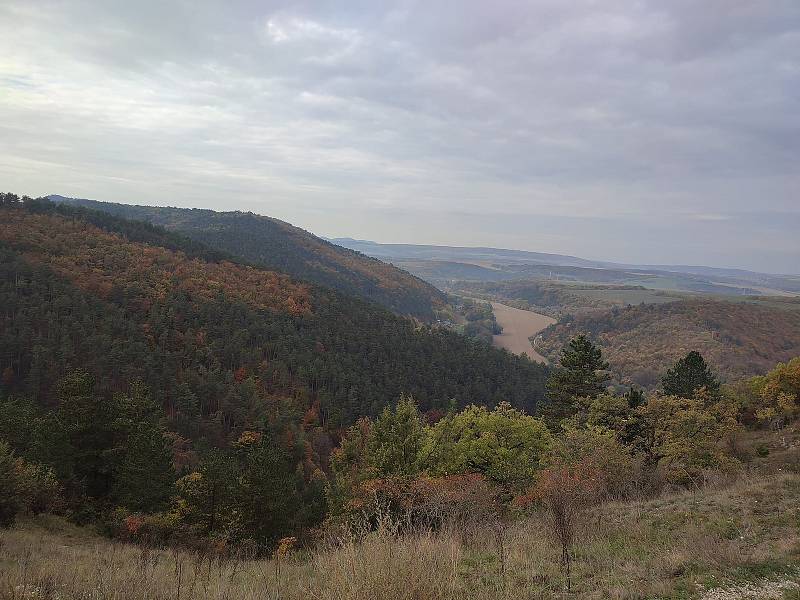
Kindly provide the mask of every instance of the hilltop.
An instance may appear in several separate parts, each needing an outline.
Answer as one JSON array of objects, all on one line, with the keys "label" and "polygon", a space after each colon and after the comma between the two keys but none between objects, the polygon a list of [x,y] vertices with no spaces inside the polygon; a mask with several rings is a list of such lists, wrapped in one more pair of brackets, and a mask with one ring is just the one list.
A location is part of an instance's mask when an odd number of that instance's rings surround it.
[{"label": "hilltop", "polygon": [[[613,595],[623,588],[632,597],[698,598],[710,588],[796,586],[797,532],[789,517],[797,498],[800,357],[772,366],[768,374],[720,387],[696,351],[676,361],[664,393],[606,387],[604,354],[582,335],[568,343],[561,366],[553,370],[441,328],[425,326],[376,305],[251,264],[160,227],[80,207],[6,195],[0,197],[0,344],[4,365],[0,382],[0,529],[0,589],[47,598],[133,589],[143,597],[250,597],[277,589],[282,597],[398,597],[455,598],[563,597],[564,590],[586,597]],[[661,327],[648,333],[659,351],[683,354],[669,330],[697,334],[697,349],[710,329],[712,341],[745,349],[730,352],[732,366],[744,366],[744,355],[767,348],[776,356],[796,354],[800,311],[795,300],[733,302],[685,300],[611,310],[613,332]],[[648,347],[594,333],[613,362],[627,349],[659,368]],[[702,346],[713,368],[726,353]],[[728,339],[736,325],[749,331],[748,339]],[[55,565],[74,564],[68,578]]]},{"label": "hilltop", "polygon": [[[657,598],[680,600],[739,600],[796,598],[800,580],[796,517],[800,494],[800,479],[795,461],[792,472],[775,471],[752,474],[731,485],[710,485],[698,489],[674,491],[655,498],[597,504],[575,533],[580,542],[580,557],[575,561],[572,593],[564,592],[558,552],[551,540],[546,515],[541,511],[503,526],[488,520],[437,530],[418,529],[400,534],[387,523],[373,532],[347,536],[299,552],[294,550],[262,558],[220,546],[209,552],[110,540],[51,515],[25,518],[17,527],[0,533],[0,585],[17,592],[16,597],[47,598],[113,596],[144,600],[155,597],[192,599],[223,598],[260,599],[272,593],[286,599],[356,600],[366,598],[423,598],[433,600],[495,600],[583,598]],[[785,433],[761,433],[757,439],[763,447],[796,460],[797,442],[788,450],[780,442]]]},{"label": "hilltop", "polygon": [[397,313],[416,317],[428,321],[432,319],[435,309],[444,305],[446,299],[444,294],[430,284],[401,269],[356,251],[339,246],[283,221],[249,212],[217,212],[212,210],[128,205],[52,195],[51,200],[104,212],[120,217],[149,222],[235,256],[250,263],[287,274],[293,278],[328,287],[382,305]]}]

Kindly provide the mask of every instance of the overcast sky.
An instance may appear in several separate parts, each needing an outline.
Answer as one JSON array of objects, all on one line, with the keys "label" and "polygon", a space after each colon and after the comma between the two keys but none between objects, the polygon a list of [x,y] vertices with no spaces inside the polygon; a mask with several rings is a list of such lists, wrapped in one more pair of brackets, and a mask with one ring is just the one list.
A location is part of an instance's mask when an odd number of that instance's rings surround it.
[{"label": "overcast sky", "polygon": [[325,236],[346,236],[379,241],[492,246],[572,254],[589,258],[642,263],[681,263],[750,268],[772,272],[800,272],[800,0],[505,1],[499,0],[321,2],[83,1],[0,0],[0,190],[35,195],[55,193],[118,202],[249,210],[277,217]]}]

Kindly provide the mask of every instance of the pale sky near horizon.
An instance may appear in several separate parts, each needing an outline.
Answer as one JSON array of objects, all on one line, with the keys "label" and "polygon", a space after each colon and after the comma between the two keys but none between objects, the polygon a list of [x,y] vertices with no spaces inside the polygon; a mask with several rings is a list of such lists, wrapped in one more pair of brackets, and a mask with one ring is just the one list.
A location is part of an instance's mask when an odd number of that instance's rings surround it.
[{"label": "pale sky near horizon", "polygon": [[281,218],[320,235],[392,242],[504,247],[631,263],[702,264],[789,273],[800,273],[800,3],[796,0],[675,0],[381,1],[93,1],[0,0],[0,190],[32,195],[57,194],[119,202],[251,211]]}]

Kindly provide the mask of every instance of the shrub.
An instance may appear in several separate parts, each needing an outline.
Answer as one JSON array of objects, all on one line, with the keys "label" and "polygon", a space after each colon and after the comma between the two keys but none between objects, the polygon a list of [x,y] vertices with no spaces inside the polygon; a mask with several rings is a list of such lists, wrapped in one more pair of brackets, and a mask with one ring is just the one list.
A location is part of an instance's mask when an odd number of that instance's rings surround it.
[{"label": "shrub", "polygon": [[17,515],[23,508],[23,504],[18,490],[19,486],[17,467],[17,462],[7,443],[0,441],[0,527],[10,527],[14,522]]},{"label": "shrub", "polygon": [[60,487],[51,469],[41,465],[28,462],[14,455],[7,443],[0,441],[0,527],[10,527],[19,513],[26,512],[33,514],[37,514],[53,509],[60,501]]},{"label": "shrub", "polygon": [[17,457],[15,466],[17,474],[17,491],[25,511],[35,515],[40,513],[52,511],[61,506],[61,488],[51,468],[41,465],[27,462]]},{"label": "shrub", "polygon": [[601,479],[595,467],[587,460],[582,460],[573,465],[556,465],[540,473],[536,484],[529,494],[518,501],[523,504],[533,501],[540,501],[547,511],[550,528],[561,549],[561,565],[566,581],[567,590],[571,589],[571,574],[572,552],[578,525],[586,509],[598,498],[602,485]]},{"label": "shrub", "polygon": [[642,418],[644,434],[648,441],[647,450],[656,462],[667,483],[684,486],[696,485],[705,478],[707,470],[730,472],[738,468],[739,462],[729,454],[726,442],[732,433],[739,427],[723,407],[717,405],[706,407],[703,399],[690,399],[673,396],[655,396],[637,410]]},{"label": "shrub", "polygon": [[530,484],[541,465],[541,461],[552,442],[552,436],[542,420],[529,416],[513,408],[508,403],[502,402],[493,410],[477,406],[469,406],[461,412],[443,419],[430,429],[426,446],[423,450],[429,473],[438,476],[468,473],[481,473],[487,480],[505,487],[521,489]]},{"label": "shrub", "polygon": [[362,482],[348,503],[345,522],[360,529],[371,530],[391,524],[389,528],[397,531],[412,529],[438,529],[446,525],[466,526],[494,518],[500,510],[497,490],[481,474],[465,474],[442,477],[395,478],[375,479]]},{"label": "shrub", "polygon": [[641,461],[636,460],[617,440],[613,432],[597,427],[583,427],[567,426],[562,435],[557,438],[548,456],[547,463],[550,467],[583,465],[596,475],[596,491],[599,499],[619,499],[633,496],[640,487],[641,479]]}]

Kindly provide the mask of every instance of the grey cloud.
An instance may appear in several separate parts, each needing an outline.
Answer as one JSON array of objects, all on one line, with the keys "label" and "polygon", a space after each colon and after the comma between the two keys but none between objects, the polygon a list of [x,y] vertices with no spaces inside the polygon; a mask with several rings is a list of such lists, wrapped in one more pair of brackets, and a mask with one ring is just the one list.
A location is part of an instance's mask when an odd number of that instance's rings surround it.
[{"label": "grey cloud", "polygon": [[[0,8],[0,148],[8,159],[0,167],[0,178],[19,192],[54,192],[116,200],[250,209],[281,217],[324,234],[436,243],[479,243],[631,261],[647,240],[650,262],[685,262],[680,246],[698,253],[693,262],[787,271],[800,261],[800,243],[785,225],[799,214],[800,109],[800,6],[794,1],[712,0],[708,2],[559,1],[361,2],[123,2],[7,0]],[[713,251],[679,241],[702,230],[713,243]],[[624,233],[629,228],[652,230],[657,239],[641,240]],[[745,221],[753,227],[747,248],[741,242]],[[439,225],[428,228],[413,225],[421,220]],[[746,218],[757,206],[762,219]]]}]

